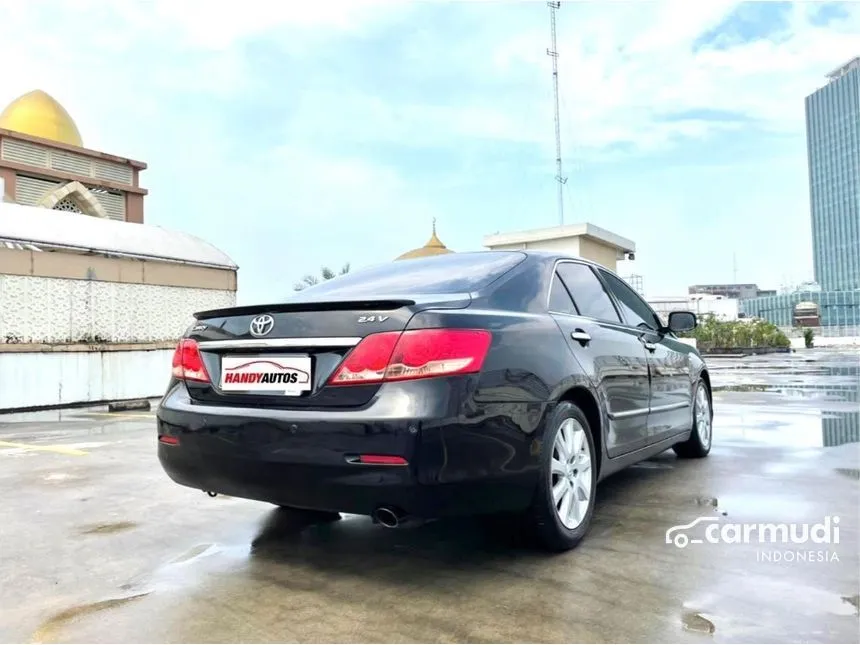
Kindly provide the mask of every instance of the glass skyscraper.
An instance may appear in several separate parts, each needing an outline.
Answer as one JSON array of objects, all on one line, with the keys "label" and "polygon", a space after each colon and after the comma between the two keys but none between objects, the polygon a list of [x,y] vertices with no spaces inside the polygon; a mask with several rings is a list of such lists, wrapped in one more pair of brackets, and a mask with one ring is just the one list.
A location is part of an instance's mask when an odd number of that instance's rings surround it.
[{"label": "glass skyscraper", "polygon": [[860,289],[860,56],[829,73],[827,84],[805,99],[814,267],[815,279],[825,292]]},{"label": "glass skyscraper", "polygon": [[802,326],[807,324],[799,312],[815,311],[821,327],[842,328],[841,334],[856,335],[860,326],[860,57],[856,57],[827,75],[827,83],[805,99],[811,219],[815,279],[821,290],[788,293],[741,300],[740,307],[745,314],[766,319],[780,326]]}]

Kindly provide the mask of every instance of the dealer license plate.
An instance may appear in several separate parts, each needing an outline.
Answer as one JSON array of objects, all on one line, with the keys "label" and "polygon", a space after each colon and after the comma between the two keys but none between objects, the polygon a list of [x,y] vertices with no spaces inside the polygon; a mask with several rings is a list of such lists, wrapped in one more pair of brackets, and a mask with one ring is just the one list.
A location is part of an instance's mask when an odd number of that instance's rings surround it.
[{"label": "dealer license plate", "polygon": [[298,396],[312,389],[311,372],[311,358],[306,355],[267,355],[257,356],[222,356],[220,386],[222,392],[234,392],[294,396]]}]

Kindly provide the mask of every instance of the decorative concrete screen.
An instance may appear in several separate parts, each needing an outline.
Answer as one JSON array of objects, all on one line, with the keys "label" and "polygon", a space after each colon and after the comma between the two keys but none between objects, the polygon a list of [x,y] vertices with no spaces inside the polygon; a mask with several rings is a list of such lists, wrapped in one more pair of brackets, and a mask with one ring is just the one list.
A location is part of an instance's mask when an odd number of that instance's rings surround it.
[{"label": "decorative concrete screen", "polygon": [[85,343],[92,344],[115,343],[145,343],[175,341],[193,320],[192,314],[198,311],[235,305],[235,291],[227,290],[107,282],[10,275],[0,275],[0,343]]}]

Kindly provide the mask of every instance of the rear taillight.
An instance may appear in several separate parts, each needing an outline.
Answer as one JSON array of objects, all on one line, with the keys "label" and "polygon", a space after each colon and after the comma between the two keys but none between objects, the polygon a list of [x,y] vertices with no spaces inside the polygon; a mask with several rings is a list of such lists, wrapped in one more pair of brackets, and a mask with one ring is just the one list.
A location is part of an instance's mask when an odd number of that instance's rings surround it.
[{"label": "rear taillight", "polygon": [[204,364],[200,353],[197,341],[190,339],[182,339],[178,345],[174,353],[172,361],[172,373],[175,378],[190,381],[205,383],[210,383],[211,381]]},{"label": "rear taillight", "polygon": [[426,329],[401,332],[385,332],[367,336],[355,347],[328,381],[330,385],[365,384],[386,381],[398,381],[479,372],[482,366],[492,339],[491,333],[484,330],[452,329]]}]

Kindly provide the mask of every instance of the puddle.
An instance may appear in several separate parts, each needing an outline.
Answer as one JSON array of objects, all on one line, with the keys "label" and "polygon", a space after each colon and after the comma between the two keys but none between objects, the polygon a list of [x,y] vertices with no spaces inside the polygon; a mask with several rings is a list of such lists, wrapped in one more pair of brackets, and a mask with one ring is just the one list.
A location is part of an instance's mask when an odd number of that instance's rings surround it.
[{"label": "puddle", "polygon": [[715,626],[713,622],[697,612],[685,612],[682,616],[682,623],[685,630],[698,633],[711,634],[715,633]]},{"label": "puddle", "polygon": [[81,528],[80,532],[82,535],[103,534],[111,534],[131,529],[137,526],[137,523],[126,521],[122,521],[120,522],[90,525]]},{"label": "puddle", "polygon": [[108,610],[148,596],[150,592],[146,592],[118,598],[114,598],[77,606],[59,612],[47,620],[35,631],[30,640],[33,643],[42,643],[48,639],[52,640],[55,633],[65,624],[77,618]]},{"label": "puddle", "polygon": [[857,403],[860,399],[860,378],[860,364],[856,357],[840,353],[808,357],[762,358],[715,364],[713,371],[713,388],[715,392],[741,393],[761,393],[800,404],[827,401]]},{"label": "puddle", "polygon": [[194,547],[170,561],[169,564],[179,564],[189,562],[205,555],[213,555],[221,550],[216,545],[212,544],[202,544]]},{"label": "puddle", "polygon": [[822,411],[814,409],[799,411],[784,411],[778,406],[751,406],[737,405],[724,407],[718,416],[719,424],[718,431],[724,440],[738,439],[742,441],[774,445],[784,448],[798,449],[813,448],[828,448],[860,442],[860,412]]},{"label": "puddle", "polygon": [[860,469],[856,469],[836,468],[835,471],[840,474],[849,478],[854,479],[860,480]]},{"label": "puddle", "polygon": [[713,387],[713,392],[762,392],[771,391],[769,387],[764,385],[717,385]]},{"label": "puddle", "polygon": [[159,593],[187,588],[196,584],[203,578],[215,572],[228,570],[246,563],[250,552],[250,546],[246,541],[234,545],[200,544],[190,548],[151,571],[143,572],[119,586],[121,590],[128,593],[136,592]]},{"label": "puddle", "polygon": [[50,482],[55,481],[65,481],[73,477],[65,473],[52,473],[45,476],[43,479]]},{"label": "puddle", "polygon": [[724,516],[727,516],[727,511],[719,509],[718,504],[717,498],[709,497],[698,497],[694,499],[697,506],[704,506],[712,509],[716,512]]},{"label": "puddle", "polygon": [[702,506],[708,506],[713,508],[717,508],[718,504],[718,500],[716,498],[708,497],[698,497],[695,501],[697,505]]},{"label": "puddle", "polygon": [[652,461],[644,461],[633,465],[629,468],[654,469],[671,469],[675,467],[672,464],[668,463]]},{"label": "puddle", "polygon": [[822,427],[823,443],[825,447],[829,447],[851,443],[855,443],[860,442],[860,413],[856,412],[852,413],[842,413],[830,412],[822,420]]}]

